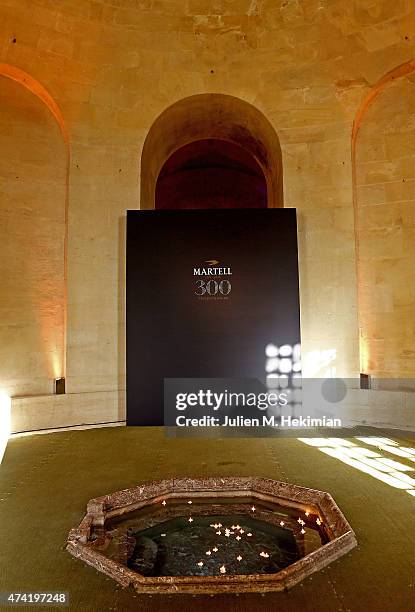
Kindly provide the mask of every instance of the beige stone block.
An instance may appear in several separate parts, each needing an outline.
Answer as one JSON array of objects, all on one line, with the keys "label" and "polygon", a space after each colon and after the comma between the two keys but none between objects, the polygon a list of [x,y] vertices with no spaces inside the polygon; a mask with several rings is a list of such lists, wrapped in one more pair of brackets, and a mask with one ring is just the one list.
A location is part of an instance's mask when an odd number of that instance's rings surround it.
[{"label": "beige stone block", "polygon": [[340,232],[344,231],[349,233],[352,232],[354,233],[354,213],[352,207],[336,207],[333,211],[333,226],[334,230]]},{"label": "beige stone block", "polygon": [[354,252],[354,237],[352,232],[335,232],[331,230],[320,230],[318,231],[306,233],[306,253],[311,257],[317,259],[326,259],[329,257],[346,257]]},{"label": "beige stone block", "polygon": [[402,179],[402,180],[389,183],[385,185],[385,189],[387,201],[400,201],[415,200],[415,179]]},{"label": "beige stone block", "polygon": [[377,161],[373,162],[361,163],[357,166],[357,184],[360,185],[386,183],[400,178],[400,174],[396,162],[384,161]]},{"label": "beige stone block", "polygon": [[326,141],[319,143],[309,143],[310,158],[317,164],[325,163],[331,165],[341,164],[350,167],[350,144],[343,138],[338,139],[327,139]]},{"label": "beige stone block", "polygon": [[401,202],[399,205],[399,211],[400,217],[402,221],[402,225],[406,227],[415,225],[415,202]]},{"label": "beige stone block", "polygon": [[404,131],[406,132],[390,133],[385,134],[385,141],[386,151],[389,159],[393,160],[402,157],[411,156],[415,156],[415,146],[414,142],[415,136],[415,131]]},{"label": "beige stone block", "polygon": [[309,209],[298,215],[298,225],[299,231],[309,232],[332,228],[334,221],[334,209],[329,209],[322,208],[318,209]]},{"label": "beige stone block", "polygon": [[302,109],[293,109],[285,112],[281,112],[273,114],[276,122],[280,129],[305,127],[316,126],[325,126],[336,121],[336,115],[334,114],[332,109],[315,107],[314,108]]},{"label": "beige stone block", "polygon": [[402,37],[399,31],[397,31],[396,25],[393,21],[388,23],[363,29],[360,35],[363,39],[366,47],[369,52],[375,51],[389,47],[402,41]]},{"label": "beige stone block", "polygon": [[310,126],[294,127],[289,126],[285,127],[279,125],[278,121],[279,115],[277,117],[273,111],[269,111],[269,116],[277,131],[282,144],[309,142],[322,142],[328,140],[336,140],[343,137],[347,141],[350,136],[350,124],[342,121],[336,121],[326,124]]},{"label": "beige stone block", "polygon": [[87,1],[85,4],[90,4],[90,12],[94,13],[94,17],[89,18],[85,18],[85,12],[82,11],[72,14],[66,11],[64,12],[57,11],[56,18],[53,27],[56,31],[75,38],[77,47],[87,40],[90,45],[93,43],[99,44],[102,33],[102,26],[100,22],[100,17],[102,17],[104,7],[94,2]]},{"label": "beige stone block", "polygon": [[64,57],[71,58],[73,55],[76,42],[73,38],[61,33],[57,33],[51,30],[42,30],[38,40],[38,49],[47,51]]},{"label": "beige stone block", "polygon": [[29,48],[36,48],[39,37],[42,29],[33,24],[31,27],[27,27],[26,19],[19,19],[15,14],[14,16],[10,15],[5,17],[2,21],[1,30],[2,34],[6,39],[10,45],[23,45]]},{"label": "beige stone block", "polygon": [[387,141],[384,135],[374,135],[367,138],[363,137],[363,135],[358,135],[356,146],[356,159],[358,167],[363,163],[367,162],[382,161],[389,159],[394,159],[389,156],[389,151],[387,145]]},{"label": "beige stone block", "polygon": [[368,206],[362,206],[359,210],[359,225],[362,230],[389,228],[396,226],[402,225],[402,219],[400,210],[398,206],[394,206],[388,203],[389,204],[383,204]]},{"label": "beige stone block", "polygon": [[361,230],[359,234],[359,240],[361,256],[364,258],[376,258],[382,253],[387,253],[389,257],[394,258],[400,257],[402,253],[403,243],[403,237],[398,227],[393,230],[392,228],[382,229],[377,228],[372,230]]},{"label": "beige stone block", "polygon": [[359,207],[363,208],[367,205],[383,205],[386,201],[386,188],[384,184],[379,184],[375,185],[359,185],[356,190],[357,196],[357,200]]},{"label": "beige stone block", "polygon": [[375,83],[384,75],[398,66],[408,61],[408,47],[404,40],[400,43],[383,49],[376,50],[376,55],[365,51],[355,55],[351,66],[359,66],[359,75],[366,79],[370,83]]},{"label": "beige stone block", "polygon": [[[275,92],[275,96],[270,97],[269,93],[275,78],[275,72],[267,73],[262,72],[259,85],[261,89],[261,97],[263,97],[265,101],[265,109],[268,111],[278,108],[279,111],[288,111],[294,107],[299,108],[303,108],[307,105],[305,100],[306,92],[305,88],[282,89]],[[269,104],[271,108],[266,108]]]}]

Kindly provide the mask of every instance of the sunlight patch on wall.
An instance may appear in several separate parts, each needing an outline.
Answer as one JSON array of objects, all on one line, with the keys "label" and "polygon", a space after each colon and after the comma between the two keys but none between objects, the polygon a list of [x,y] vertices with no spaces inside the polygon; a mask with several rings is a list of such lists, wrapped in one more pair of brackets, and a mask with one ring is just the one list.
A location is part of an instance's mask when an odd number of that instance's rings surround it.
[{"label": "sunlight patch on wall", "polygon": [[307,378],[332,378],[336,377],[336,365],[335,365],[337,353],[336,349],[327,349],[323,350],[318,350],[307,352],[303,359],[303,376]]}]

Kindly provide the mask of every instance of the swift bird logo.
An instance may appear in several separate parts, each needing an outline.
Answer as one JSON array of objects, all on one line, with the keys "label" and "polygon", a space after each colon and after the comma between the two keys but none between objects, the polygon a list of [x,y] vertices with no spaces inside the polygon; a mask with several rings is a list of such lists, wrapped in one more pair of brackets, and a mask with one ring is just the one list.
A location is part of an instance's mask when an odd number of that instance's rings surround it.
[{"label": "swift bird logo", "polygon": [[212,266],[216,266],[219,262],[218,260],[211,259],[213,260],[206,260],[205,263],[207,263]]}]

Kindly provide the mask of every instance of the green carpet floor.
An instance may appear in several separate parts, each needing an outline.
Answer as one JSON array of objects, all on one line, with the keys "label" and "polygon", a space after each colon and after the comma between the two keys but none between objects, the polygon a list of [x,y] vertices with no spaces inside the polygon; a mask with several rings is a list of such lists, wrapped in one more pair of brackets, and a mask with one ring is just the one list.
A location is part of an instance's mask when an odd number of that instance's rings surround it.
[{"label": "green carpet floor", "polygon": [[[113,428],[66,432],[11,439],[0,469],[0,591],[68,591],[70,596],[69,610],[102,611],[199,611],[312,611],[377,611],[415,611],[415,498],[352,468],[294,439],[167,439],[162,428]],[[203,597],[179,596],[138,596],[131,589],[124,590],[113,581],[65,552],[65,542],[68,531],[80,521],[89,499],[116,490],[133,486],[142,481],[177,476],[251,475],[279,479],[331,492],[356,532],[359,546],[346,556],[287,592],[278,594]]]}]

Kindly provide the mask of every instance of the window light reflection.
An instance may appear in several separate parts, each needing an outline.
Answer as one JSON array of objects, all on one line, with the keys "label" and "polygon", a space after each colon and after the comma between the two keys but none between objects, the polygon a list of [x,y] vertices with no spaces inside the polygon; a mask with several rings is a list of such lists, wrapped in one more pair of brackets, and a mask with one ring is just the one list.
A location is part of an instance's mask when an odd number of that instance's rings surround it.
[{"label": "window light reflection", "polygon": [[397,489],[404,490],[415,498],[415,478],[406,473],[415,471],[414,467],[382,455],[380,451],[386,452],[403,458],[409,461],[415,462],[415,449],[401,446],[395,441],[387,438],[377,437],[356,437],[355,440],[368,446],[376,447],[377,451],[358,444],[349,440],[338,438],[298,438],[299,441],[316,448],[327,455],[332,457]]}]

